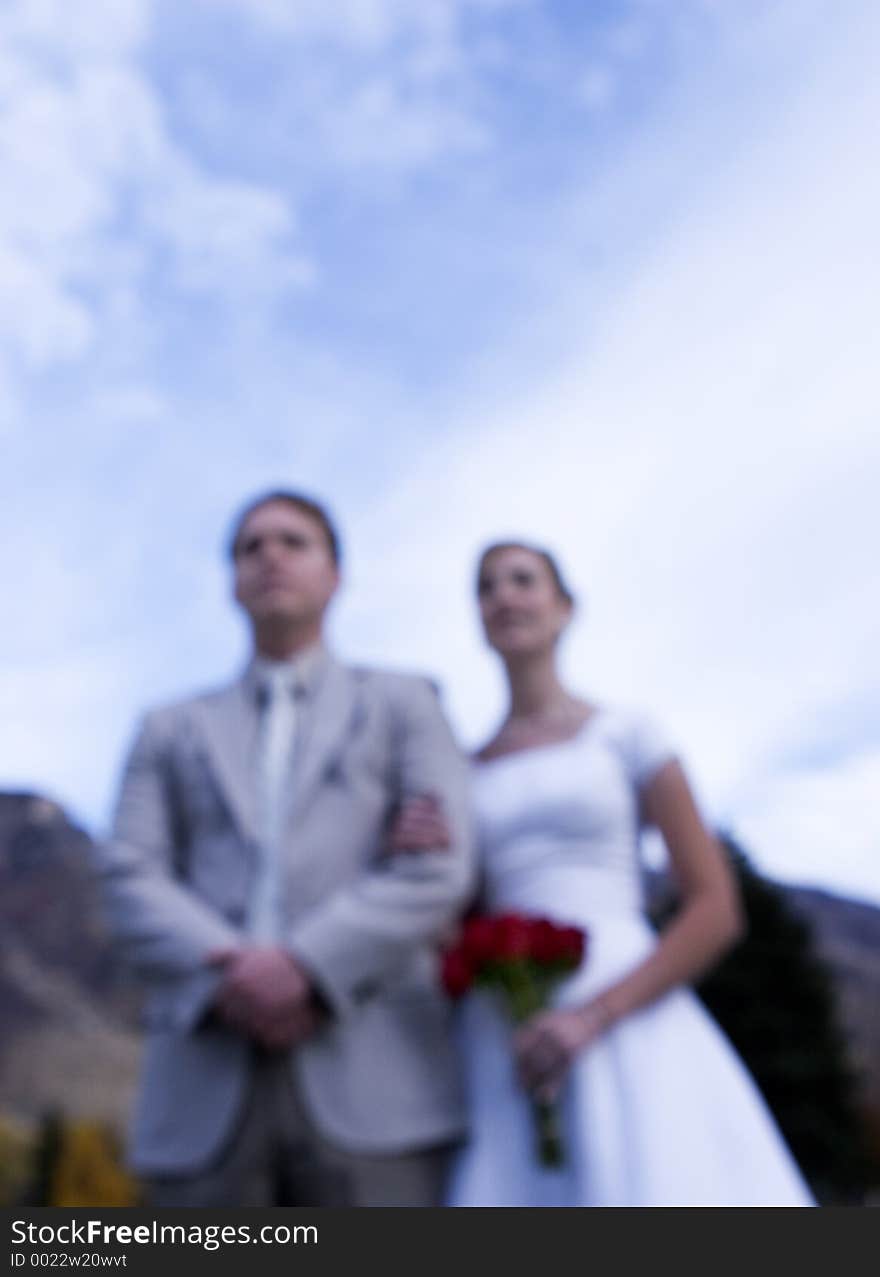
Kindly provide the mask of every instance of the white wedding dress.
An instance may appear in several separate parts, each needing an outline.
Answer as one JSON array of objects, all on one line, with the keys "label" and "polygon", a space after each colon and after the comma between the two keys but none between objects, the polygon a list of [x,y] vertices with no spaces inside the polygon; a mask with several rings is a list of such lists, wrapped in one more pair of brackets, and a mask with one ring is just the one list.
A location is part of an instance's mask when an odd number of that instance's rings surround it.
[{"label": "white wedding dress", "polygon": [[[559,1101],[567,1156],[563,1168],[546,1169],[536,1160],[529,1104],[513,1075],[509,1025],[491,990],[472,991],[459,1003],[457,1024],[468,1092],[472,1135],[456,1158],[446,1202],[452,1206],[805,1206],[816,1205],[757,1087],[727,1039],[690,988],[678,988],[615,1026],[576,1060]],[[674,754],[654,725],[627,709],[598,709],[573,740],[510,754],[473,766],[473,782],[484,879],[483,904],[487,911],[521,911],[586,928],[589,943],[581,968],[558,988],[557,1004],[576,1003],[603,989],[643,959],[657,940],[644,915],[639,858],[638,787]]]}]

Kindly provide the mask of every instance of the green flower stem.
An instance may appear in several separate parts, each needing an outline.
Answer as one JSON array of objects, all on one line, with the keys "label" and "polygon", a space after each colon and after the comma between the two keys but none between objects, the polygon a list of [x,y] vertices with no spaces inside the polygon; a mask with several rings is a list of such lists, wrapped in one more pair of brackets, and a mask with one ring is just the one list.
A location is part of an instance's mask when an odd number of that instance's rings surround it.
[{"label": "green flower stem", "polygon": [[[540,980],[533,966],[525,959],[513,959],[497,965],[488,982],[501,985],[514,1023],[521,1024],[546,1007],[551,980]],[[530,1103],[535,1133],[537,1157],[541,1165],[547,1167],[561,1167],[566,1161],[557,1105],[551,1102],[531,1098]]]},{"label": "green flower stem", "polygon": [[505,965],[505,983],[512,1015],[516,1023],[522,1023],[542,1009],[545,1004],[541,989],[531,969],[526,960],[518,959]]},{"label": "green flower stem", "polygon": [[538,1158],[542,1165],[549,1167],[560,1167],[566,1162],[557,1106],[549,1101],[532,1100],[532,1110],[535,1127]]}]

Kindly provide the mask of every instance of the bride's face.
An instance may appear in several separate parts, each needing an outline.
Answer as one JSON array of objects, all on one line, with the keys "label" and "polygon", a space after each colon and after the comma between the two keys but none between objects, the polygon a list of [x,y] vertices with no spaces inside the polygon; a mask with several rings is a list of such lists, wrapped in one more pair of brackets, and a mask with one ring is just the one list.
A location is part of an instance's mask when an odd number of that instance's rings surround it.
[{"label": "bride's face", "polygon": [[485,636],[490,646],[503,656],[523,655],[552,648],[571,616],[571,605],[561,594],[549,568],[540,555],[524,547],[506,547],[490,552],[482,563],[477,586],[478,599]]}]

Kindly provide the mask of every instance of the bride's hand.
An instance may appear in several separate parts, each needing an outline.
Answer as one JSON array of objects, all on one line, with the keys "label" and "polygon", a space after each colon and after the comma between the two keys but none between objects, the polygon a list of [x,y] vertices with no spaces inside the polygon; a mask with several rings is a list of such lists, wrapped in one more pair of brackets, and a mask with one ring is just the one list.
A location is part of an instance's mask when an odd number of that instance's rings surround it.
[{"label": "bride's hand", "polygon": [[598,1000],[582,1006],[548,1010],[534,1015],[514,1034],[514,1053],[517,1076],[521,1085],[538,1099],[552,1101],[557,1097],[569,1068],[578,1055],[600,1037],[611,1020],[605,1005]]},{"label": "bride's hand", "polygon": [[432,793],[410,797],[404,801],[390,827],[386,842],[386,851],[394,853],[427,850],[447,849],[451,843],[450,829],[444,817],[439,799]]}]

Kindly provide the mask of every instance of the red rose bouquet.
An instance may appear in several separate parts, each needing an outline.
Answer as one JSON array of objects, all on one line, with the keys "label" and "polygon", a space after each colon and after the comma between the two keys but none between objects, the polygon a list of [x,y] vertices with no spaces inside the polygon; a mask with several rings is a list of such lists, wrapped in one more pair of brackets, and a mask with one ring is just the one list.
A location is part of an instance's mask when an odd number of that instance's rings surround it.
[{"label": "red rose bouquet", "polygon": [[[548,1005],[551,992],[560,979],[578,968],[586,950],[586,933],[577,927],[557,925],[545,918],[506,913],[494,916],[478,915],[466,919],[458,944],[444,951],[441,974],[444,987],[452,998],[460,997],[474,985],[494,989],[499,993],[514,1024],[520,1024]],[[558,1166],[564,1162],[564,1151],[555,1103],[532,1098],[532,1107],[536,1131],[538,1158],[543,1165]]]}]

